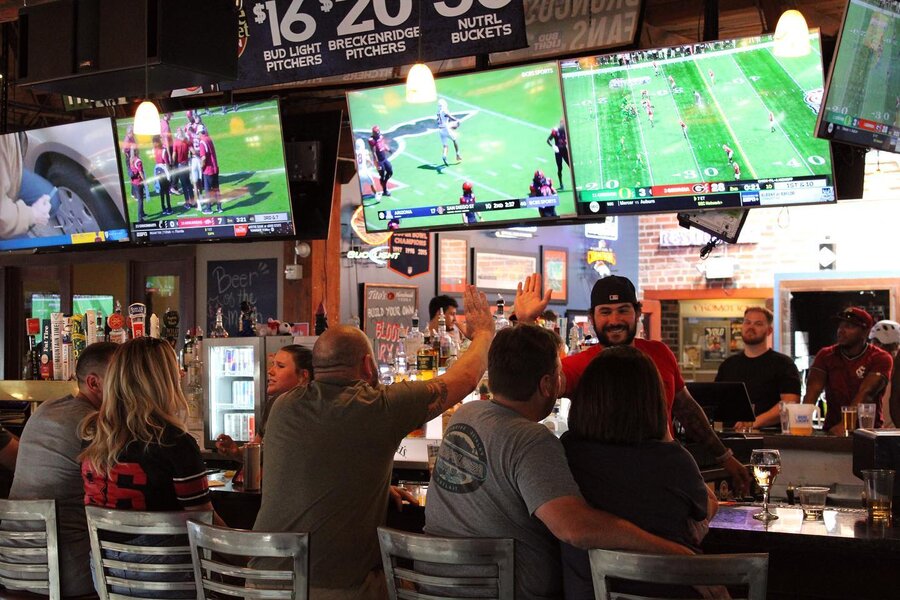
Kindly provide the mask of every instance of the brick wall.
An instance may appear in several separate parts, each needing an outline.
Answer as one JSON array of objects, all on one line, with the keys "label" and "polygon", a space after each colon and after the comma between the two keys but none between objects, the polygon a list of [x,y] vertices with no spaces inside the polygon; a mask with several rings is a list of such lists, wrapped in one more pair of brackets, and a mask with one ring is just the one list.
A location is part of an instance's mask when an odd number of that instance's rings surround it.
[{"label": "brick wall", "polygon": [[724,297],[732,295],[736,289],[773,287],[775,273],[815,272],[819,270],[818,257],[819,244],[829,238],[836,246],[837,270],[845,272],[897,271],[896,254],[888,252],[873,252],[873,244],[893,245],[900,229],[900,199],[844,201],[833,205],[751,210],[738,241],[751,240],[755,242],[719,246],[709,257],[725,256],[736,261],[734,278],[708,281],[698,269],[700,246],[664,248],[659,245],[661,231],[679,228],[675,214],[641,216],[639,224],[639,239],[640,285],[642,290],[698,290],[721,289]]},{"label": "brick wall", "polygon": [[667,345],[677,357],[680,353],[679,347],[679,305],[678,301],[672,300],[665,300],[661,302],[661,341]]}]

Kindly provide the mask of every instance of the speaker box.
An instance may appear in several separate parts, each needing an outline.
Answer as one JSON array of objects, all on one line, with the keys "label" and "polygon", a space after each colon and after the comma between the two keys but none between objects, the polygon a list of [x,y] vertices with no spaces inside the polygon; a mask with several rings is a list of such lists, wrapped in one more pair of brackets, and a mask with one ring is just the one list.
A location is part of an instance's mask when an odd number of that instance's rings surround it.
[{"label": "speaker box", "polygon": [[831,141],[833,167],[835,178],[835,187],[838,200],[859,199],[863,196],[865,176],[866,149]]},{"label": "speaker box", "polygon": [[100,99],[124,96],[144,96],[145,88],[152,93],[237,79],[238,70],[238,24],[234,0],[204,0],[200,2],[184,0],[60,0],[53,2],[23,7],[19,12],[18,85],[29,86],[39,91],[54,92],[83,98]]}]

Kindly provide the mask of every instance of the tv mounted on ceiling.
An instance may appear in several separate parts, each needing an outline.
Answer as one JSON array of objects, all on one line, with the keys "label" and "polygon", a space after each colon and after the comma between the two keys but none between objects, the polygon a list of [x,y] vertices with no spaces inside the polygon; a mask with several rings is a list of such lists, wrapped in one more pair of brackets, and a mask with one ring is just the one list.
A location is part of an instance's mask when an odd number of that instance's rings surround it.
[{"label": "tv mounted on ceiling", "polygon": [[423,104],[407,103],[403,84],[351,92],[347,93],[366,225],[369,232],[406,229],[463,229],[503,225],[552,223],[575,214],[563,109],[557,64],[550,62],[436,79],[438,102]]},{"label": "tv mounted on ceiling", "polygon": [[286,238],[294,235],[292,207],[287,178],[278,100],[237,103],[161,115],[163,134],[157,138],[133,136],[133,119],[117,119],[120,162],[128,187],[127,203],[131,229],[136,243],[163,243],[177,241],[223,241]]},{"label": "tv mounted on ceiling", "polygon": [[849,144],[893,152],[900,152],[900,0],[850,0],[847,5],[834,56],[831,64],[823,109],[819,113],[816,135],[822,138]]},{"label": "tv mounted on ceiling", "polygon": [[829,144],[812,136],[823,87],[819,34],[809,34],[813,52],[802,58],[776,58],[771,35],[561,61],[563,89],[570,132],[578,212],[588,216],[826,203],[836,201]]},{"label": "tv mounted on ceiling", "polygon": [[2,194],[0,210],[0,250],[21,250],[82,248],[129,241],[127,219],[123,204],[122,183],[117,161],[114,131],[111,119],[99,119],[55,126],[0,136],[0,190]]}]

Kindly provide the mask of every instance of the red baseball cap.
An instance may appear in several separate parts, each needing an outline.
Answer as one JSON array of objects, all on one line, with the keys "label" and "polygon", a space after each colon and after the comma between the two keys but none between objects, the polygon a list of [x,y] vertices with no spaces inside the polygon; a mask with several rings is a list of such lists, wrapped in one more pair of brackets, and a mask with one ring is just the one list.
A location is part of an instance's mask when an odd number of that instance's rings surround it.
[{"label": "red baseball cap", "polygon": [[833,317],[836,319],[844,321],[862,328],[869,329],[874,325],[874,319],[867,311],[860,307],[857,307],[848,307]]}]

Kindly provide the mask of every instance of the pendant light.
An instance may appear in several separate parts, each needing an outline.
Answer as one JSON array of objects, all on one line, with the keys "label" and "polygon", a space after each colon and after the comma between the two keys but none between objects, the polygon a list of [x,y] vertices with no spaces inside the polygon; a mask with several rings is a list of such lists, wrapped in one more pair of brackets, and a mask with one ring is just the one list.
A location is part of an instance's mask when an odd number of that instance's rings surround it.
[{"label": "pendant light", "polygon": [[150,136],[160,135],[161,131],[159,111],[155,104],[149,98],[149,24],[145,20],[145,99],[138,107],[135,114],[135,118],[133,128],[135,135]]},{"label": "pendant light", "polygon": [[419,11],[418,18],[419,22],[418,31],[418,59],[417,63],[413,65],[408,73],[406,83],[406,99],[408,103],[424,103],[435,102],[437,99],[436,88],[434,78],[430,69],[422,60],[422,34],[421,25],[422,3],[419,1]]},{"label": "pendant light", "polygon": [[808,55],[811,50],[809,38],[809,31],[806,20],[800,11],[791,9],[784,12],[779,19],[775,29],[773,55],[780,57],[799,57]]}]

